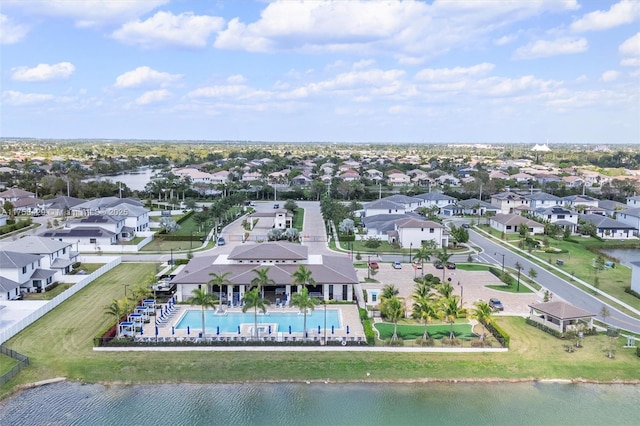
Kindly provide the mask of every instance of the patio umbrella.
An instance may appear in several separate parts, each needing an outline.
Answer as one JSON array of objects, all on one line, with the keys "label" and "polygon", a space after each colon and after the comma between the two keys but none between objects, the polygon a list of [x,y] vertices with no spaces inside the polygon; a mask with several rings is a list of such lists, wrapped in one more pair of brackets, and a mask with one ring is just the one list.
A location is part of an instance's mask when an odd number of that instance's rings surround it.
[{"label": "patio umbrella", "polygon": [[143,335],[143,327],[141,327],[140,330],[140,335]]},{"label": "patio umbrella", "polygon": [[321,328],[319,324],[318,327],[318,334],[321,334]]},{"label": "patio umbrella", "polygon": [[158,326],[155,326],[155,334],[157,337],[159,333]]},{"label": "patio umbrella", "polygon": [[292,332],[292,329],[290,324],[288,328],[289,334],[293,333]]},{"label": "patio umbrella", "polygon": [[240,328],[239,324],[237,328],[238,330],[238,334],[241,334]]},{"label": "patio umbrella", "polygon": [[331,328],[331,334],[334,334],[334,325],[332,325]]},{"label": "patio umbrella", "polygon": [[190,326],[187,326],[187,334],[190,335]]},{"label": "patio umbrella", "polygon": [[346,327],[346,334],[349,334],[350,332],[350,328],[348,324]]},{"label": "patio umbrella", "polygon": [[271,326],[270,324],[268,327],[268,334],[271,334],[272,331]]},{"label": "patio umbrella", "polygon": [[219,335],[220,333],[220,329],[218,325],[216,328],[216,334]]},{"label": "patio umbrella", "polygon": [[175,333],[175,328],[176,327],[172,326],[171,331],[172,335],[176,334]]}]

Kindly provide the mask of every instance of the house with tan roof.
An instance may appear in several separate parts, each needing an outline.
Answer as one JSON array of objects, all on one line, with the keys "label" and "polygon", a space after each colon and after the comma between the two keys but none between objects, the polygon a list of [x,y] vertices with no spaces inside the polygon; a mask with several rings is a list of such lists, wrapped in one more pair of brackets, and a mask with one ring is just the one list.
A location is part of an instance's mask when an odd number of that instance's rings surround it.
[{"label": "house with tan roof", "polygon": [[518,208],[523,207],[529,208],[530,204],[529,200],[523,196],[509,191],[499,193],[491,196],[491,204],[499,208],[501,213],[505,214],[509,214],[518,211]]},{"label": "house with tan roof", "polygon": [[406,174],[398,172],[399,173],[391,173],[387,175],[387,180],[389,185],[394,186],[401,186],[410,184],[410,180],[411,180],[410,176],[406,175]]}]

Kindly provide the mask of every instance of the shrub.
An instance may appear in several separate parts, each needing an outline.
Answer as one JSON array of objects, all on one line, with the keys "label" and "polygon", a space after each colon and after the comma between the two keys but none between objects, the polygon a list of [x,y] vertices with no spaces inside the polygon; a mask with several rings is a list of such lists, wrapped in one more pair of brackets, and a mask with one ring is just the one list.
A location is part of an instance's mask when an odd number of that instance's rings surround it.
[{"label": "shrub", "polygon": [[384,343],[386,347],[387,346],[404,346],[404,341],[403,339],[398,337],[396,340],[391,340],[391,338],[386,339]]},{"label": "shrub", "polygon": [[640,356],[640,346],[637,346],[636,349],[636,354],[639,358]]},{"label": "shrub", "polygon": [[460,339],[456,338],[443,337],[441,340],[442,345],[445,346],[459,346],[462,344],[461,343]]},{"label": "shrub", "polygon": [[632,295],[637,298],[640,298],[640,293],[637,292],[633,290],[629,287],[625,287],[624,291],[627,293]]},{"label": "shrub", "polygon": [[417,346],[426,347],[433,347],[435,343],[434,339],[430,337],[427,339],[423,339],[423,337],[422,336],[415,338],[415,343]]},{"label": "shrub", "polygon": [[490,332],[503,347],[508,348],[510,343],[510,336],[495,323],[489,323],[485,324],[485,328]]}]

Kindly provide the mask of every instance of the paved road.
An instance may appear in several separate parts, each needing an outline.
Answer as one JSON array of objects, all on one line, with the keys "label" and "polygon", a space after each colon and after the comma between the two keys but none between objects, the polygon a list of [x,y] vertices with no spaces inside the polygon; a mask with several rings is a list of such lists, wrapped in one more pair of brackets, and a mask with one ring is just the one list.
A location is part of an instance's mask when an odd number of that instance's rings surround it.
[{"label": "paved road", "polygon": [[503,260],[505,267],[515,268],[515,263],[519,262],[525,274],[532,268],[537,272],[536,281],[551,292],[554,296],[562,299],[573,305],[594,313],[595,313],[601,321],[600,313],[603,306],[607,306],[611,316],[607,319],[607,323],[616,327],[640,334],[640,320],[632,317],[607,304],[588,293],[577,288],[567,281],[531,262],[524,257],[506,249],[483,236],[478,232],[470,230],[470,242],[482,249],[478,257],[479,261],[498,265],[502,268]]}]

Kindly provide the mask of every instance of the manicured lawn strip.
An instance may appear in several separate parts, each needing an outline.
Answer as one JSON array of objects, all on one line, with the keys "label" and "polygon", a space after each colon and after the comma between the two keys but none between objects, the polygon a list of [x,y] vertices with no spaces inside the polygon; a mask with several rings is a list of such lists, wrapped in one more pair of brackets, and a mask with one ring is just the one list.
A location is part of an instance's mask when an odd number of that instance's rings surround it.
[{"label": "manicured lawn strip", "polygon": [[29,293],[23,296],[25,300],[51,300],[69,288],[74,284],[70,283],[60,283],[54,288],[43,293]]},{"label": "manicured lawn strip", "polygon": [[5,373],[9,371],[12,367],[18,364],[18,361],[6,355],[2,354],[0,354],[0,375]]},{"label": "manicured lawn strip", "polygon": [[490,270],[488,265],[476,264],[466,264],[456,263],[457,269],[468,271],[486,271]]},{"label": "manicured lawn strip", "polygon": [[189,251],[192,246],[194,250],[199,249],[203,244],[199,241],[165,241],[161,239],[157,238],[152,241],[140,249],[140,252],[165,252],[169,253],[170,249],[184,251]]},{"label": "manicured lawn strip", "polygon": [[532,293],[533,291],[521,282],[520,287],[518,292],[518,286],[514,282],[514,284],[510,286],[504,285],[488,285],[485,287],[492,289],[504,292],[511,293]]},{"label": "manicured lawn strip", "polygon": [[606,359],[607,336],[586,337],[584,347],[571,354],[564,352],[564,342],[525,324],[524,319],[517,317],[500,317],[495,320],[511,337],[511,350],[506,353],[469,354],[443,353],[352,352],[348,351],[324,352],[117,352],[93,352],[92,338],[112,324],[113,318],[104,312],[104,307],[114,298],[123,298],[125,285],[155,271],[155,265],[124,263],[100,278],[9,341],[6,346],[30,357],[31,365],[9,384],[0,389],[0,394],[7,392],[11,386],[61,376],[74,380],[90,382],[122,382],[139,383],[190,382],[205,383],[274,380],[278,381],[327,380],[395,380],[473,378],[529,379],[536,378],[581,378],[605,381],[625,379],[640,380],[640,360],[632,349],[621,349],[625,339],[617,339],[616,359]]},{"label": "manicured lawn strip", "polygon": [[[399,324],[397,328],[398,337],[407,340],[412,340],[418,337],[422,337],[424,332],[424,325],[405,325]],[[444,337],[449,337],[450,328],[450,324],[429,324],[427,328],[429,336],[435,339],[440,339]],[[460,339],[471,339],[477,337],[473,334],[471,324],[454,324],[453,331],[456,337]],[[381,341],[391,337],[395,326],[391,323],[375,323],[374,327],[378,330]]]},{"label": "manicured lawn strip", "polygon": [[300,232],[302,232],[304,223],[304,210],[305,209],[298,207],[295,212],[293,219],[293,227],[299,231]]}]

